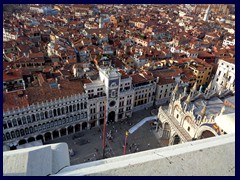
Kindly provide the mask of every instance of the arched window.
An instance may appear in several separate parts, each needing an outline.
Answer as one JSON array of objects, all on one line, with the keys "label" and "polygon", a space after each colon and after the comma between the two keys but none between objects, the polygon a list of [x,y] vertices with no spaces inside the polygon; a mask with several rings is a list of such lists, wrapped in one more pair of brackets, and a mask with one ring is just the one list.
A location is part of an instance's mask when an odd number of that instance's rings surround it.
[{"label": "arched window", "polygon": [[49,112],[45,111],[45,116],[47,120],[48,117],[48,113]]},{"label": "arched window", "polygon": [[53,115],[52,110],[50,110],[49,113],[49,114],[50,119]]},{"label": "arched window", "polygon": [[38,129],[37,125],[34,125],[34,132],[37,132],[38,130]]},{"label": "arched window", "polygon": [[40,123],[38,126],[38,130],[41,131],[42,129],[42,127]]},{"label": "arched window", "polygon": [[72,105],[70,105],[69,107],[69,111],[71,114],[72,110]]},{"label": "arched window", "polygon": [[44,122],[42,125],[42,130],[45,130],[46,128],[46,126]]},{"label": "arched window", "polygon": [[73,111],[76,111],[76,105],[74,103],[73,107]]},{"label": "arched window", "polygon": [[58,123],[56,119],[54,122],[54,126],[57,127],[58,125]]},{"label": "arched window", "polygon": [[32,118],[32,122],[35,122],[36,121],[35,114],[32,114],[31,116]]},{"label": "arched window", "polygon": [[81,103],[81,109],[83,109],[83,103]]},{"label": "arched window", "polygon": [[13,119],[12,122],[13,122],[13,126],[16,127],[17,126],[17,122],[16,119]]},{"label": "arched window", "polygon": [[17,137],[21,137],[20,136],[19,130],[14,131],[17,133],[15,133]]},{"label": "arched window", "polygon": [[11,133],[11,137],[14,138],[15,138],[15,134],[13,130]]},{"label": "arched window", "polygon": [[66,119],[64,117],[62,123],[63,124],[67,123],[66,122]]},{"label": "arched window", "polygon": [[7,124],[4,120],[3,123],[3,129],[7,129]]},{"label": "arched window", "polygon": [[63,106],[61,109],[62,112],[60,113],[65,114],[65,110]]},{"label": "arched window", "polygon": [[68,106],[65,107],[65,112],[68,113]]},{"label": "arched window", "polygon": [[77,106],[77,110],[80,110],[80,106],[78,102]]},{"label": "arched window", "polygon": [[21,118],[17,118],[17,121],[18,125],[22,125],[22,123]]},{"label": "arched window", "polygon": [[61,114],[60,108],[57,109],[58,115],[62,115]]},{"label": "arched window", "polygon": [[58,125],[62,125],[62,120],[60,118],[58,121]]},{"label": "arched window", "polygon": [[31,123],[31,119],[29,115],[27,117],[27,122],[30,123]]},{"label": "arched window", "polygon": [[42,121],[44,118],[44,113],[42,112],[40,113],[41,119]]},{"label": "arched window", "polygon": [[6,139],[9,140],[11,139],[10,133],[7,132],[6,135]]},{"label": "arched window", "polygon": [[87,107],[87,102],[85,102],[84,105],[84,109],[88,108]]},{"label": "arched window", "polygon": [[49,129],[50,127],[50,123],[48,121],[46,124],[46,129]]},{"label": "arched window", "polygon": [[54,121],[51,121],[51,127],[54,127]]},{"label": "arched window", "polygon": [[37,113],[36,116],[37,121],[41,120],[40,119],[39,113]]},{"label": "arched window", "polygon": [[21,129],[20,132],[21,136],[24,136],[25,134],[24,129]]},{"label": "arched window", "polygon": [[27,136],[29,133],[29,129],[27,128],[25,128],[25,132]]},{"label": "arched window", "polygon": [[55,108],[53,111],[54,117],[58,116],[57,115],[57,112]]},{"label": "arched window", "polygon": [[11,128],[12,127],[12,123],[9,119],[7,122],[8,122],[8,127]]},{"label": "arched window", "polygon": [[30,133],[34,133],[34,131],[33,127],[30,127],[29,129]]}]

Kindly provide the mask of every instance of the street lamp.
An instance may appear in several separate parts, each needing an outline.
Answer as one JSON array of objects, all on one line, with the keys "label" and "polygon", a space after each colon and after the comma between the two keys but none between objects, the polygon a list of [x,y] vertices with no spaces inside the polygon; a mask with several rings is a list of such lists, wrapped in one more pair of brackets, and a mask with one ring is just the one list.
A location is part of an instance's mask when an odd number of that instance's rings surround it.
[{"label": "street lamp", "polygon": [[128,131],[126,131],[125,135],[125,139],[124,150],[123,155],[127,154],[126,153],[127,139],[128,135]]}]

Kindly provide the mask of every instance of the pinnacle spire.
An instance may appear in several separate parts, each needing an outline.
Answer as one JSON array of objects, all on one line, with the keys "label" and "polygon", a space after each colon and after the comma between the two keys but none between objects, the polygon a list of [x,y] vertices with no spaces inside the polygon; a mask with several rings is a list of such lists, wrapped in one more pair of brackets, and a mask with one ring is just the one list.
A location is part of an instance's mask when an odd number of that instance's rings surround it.
[{"label": "pinnacle spire", "polygon": [[205,104],[200,113],[201,116],[204,116],[206,112],[206,106]]}]

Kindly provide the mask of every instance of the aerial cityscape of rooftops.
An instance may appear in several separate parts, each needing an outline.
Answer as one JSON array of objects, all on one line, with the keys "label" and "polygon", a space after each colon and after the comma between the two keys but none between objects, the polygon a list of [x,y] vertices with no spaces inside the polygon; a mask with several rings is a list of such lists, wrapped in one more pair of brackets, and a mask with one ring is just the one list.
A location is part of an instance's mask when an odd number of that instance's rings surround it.
[{"label": "aerial cityscape of rooftops", "polygon": [[[235,65],[235,5],[229,4],[123,4],[18,4],[14,5],[4,4],[3,32],[3,151],[8,151],[58,142],[66,142],[68,145],[71,165],[163,147],[235,132]],[[228,118],[218,118],[222,116],[228,117],[234,115],[234,122]]]}]

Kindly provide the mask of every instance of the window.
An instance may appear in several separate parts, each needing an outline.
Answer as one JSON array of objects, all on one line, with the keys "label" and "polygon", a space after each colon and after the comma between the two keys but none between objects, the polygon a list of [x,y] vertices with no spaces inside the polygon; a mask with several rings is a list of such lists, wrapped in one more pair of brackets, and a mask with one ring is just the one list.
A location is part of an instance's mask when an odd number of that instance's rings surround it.
[{"label": "window", "polygon": [[188,131],[190,131],[190,127],[188,127]]}]

